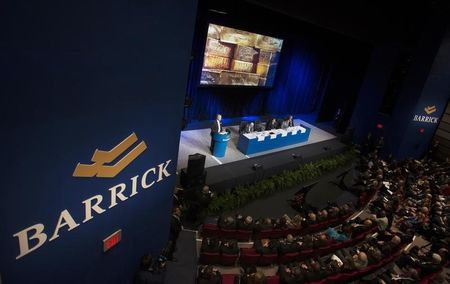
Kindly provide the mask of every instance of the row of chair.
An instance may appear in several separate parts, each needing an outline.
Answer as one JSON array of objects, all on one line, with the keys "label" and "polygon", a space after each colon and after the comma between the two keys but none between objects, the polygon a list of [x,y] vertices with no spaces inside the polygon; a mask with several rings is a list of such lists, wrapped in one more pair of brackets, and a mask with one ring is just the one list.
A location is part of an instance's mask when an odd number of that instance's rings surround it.
[{"label": "row of chair", "polygon": [[[398,248],[396,252],[387,257],[375,264],[370,265],[365,268],[360,270],[356,270],[349,272],[343,272],[328,276],[321,280],[307,283],[311,284],[326,284],[347,283],[372,273],[376,271],[382,267],[386,266],[396,260],[399,256],[406,245],[405,243]],[[239,278],[239,275],[227,274],[222,275],[223,283],[227,284],[236,283],[234,281]],[[267,276],[267,283],[272,284],[279,284],[281,279],[277,276]],[[420,284],[426,284],[426,282]]]},{"label": "row of chair", "polygon": [[299,229],[274,229],[257,231],[247,230],[236,230],[220,228],[217,224],[202,224],[201,234],[203,238],[208,237],[212,238],[216,238],[235,239],[239,241],[248,241],[252,239],[262,239],[266,238],[271,239],[277,239],[285,237],[289,234],[294,236],[315,233],[321,230],[325,229],[329,227],[334,227],[342,223],[353,214],[347,214],[340,217],[303,228]]},{"label": "row of chair", "polygon": [[[239,275],[233,274],[222,274],[222,284],[233,284],[238,283]],[[266,278],[267,284],[278,284],[280,283],[280,279],[278,275],[275,275],[271,276],[266,276]]]},{"label": "row of chair", "polygon": [[295,261],[300,261],[311,257],[322,256],[343,248],[352,246],[361,241],[368,235],[374,233],[378,230],[377,226],[373,226],[373,227],[350,240],[334,243],[328,246],[317,249],[311,249],[295,252],[283,254],[261,254],[256,252],[255,248],[240,248],[240,254],[228,254],[216,252],[213,253],[209,252],[200,252],[200,263],[205,264],[220,264],[226,266],[234,266],[238,261],[242,266],[253,265],[264,266],[276,263],[287,263]]}]

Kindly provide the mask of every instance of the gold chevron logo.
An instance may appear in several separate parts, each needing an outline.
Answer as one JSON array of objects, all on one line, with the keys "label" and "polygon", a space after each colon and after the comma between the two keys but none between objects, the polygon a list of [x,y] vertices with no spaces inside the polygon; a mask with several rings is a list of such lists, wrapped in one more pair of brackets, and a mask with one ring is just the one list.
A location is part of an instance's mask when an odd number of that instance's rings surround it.
[{"label": "gold chevron logo", "polygon": [[424,108],[424,111],[429,115],[433,113],[437,110],[435,105],[431,106],[428,106]]},{"label": "gold chevron logo", "polygon": [[78,163],[73,173],[73,177],[90,177],[113,178],[123,170],[148,148],[146,144],[143,140],[135,147],[132,149],[118,161],[112,165],[104,165],[111,163],[121,155],[125,153],[128,148],[138,141],[138,137],[134,132],[117,145],[110,151],[104,151],[96,149],[91,159],[92,164],[84,164]]}]

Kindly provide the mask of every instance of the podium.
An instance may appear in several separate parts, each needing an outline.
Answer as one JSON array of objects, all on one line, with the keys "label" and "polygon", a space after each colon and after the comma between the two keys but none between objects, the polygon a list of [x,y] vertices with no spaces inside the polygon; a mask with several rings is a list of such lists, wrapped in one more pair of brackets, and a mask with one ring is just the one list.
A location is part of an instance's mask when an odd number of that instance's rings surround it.
[{"label": "podium", "polygon": [[219,133],[215,133],[212,138],[214,141],[213,156],[218,157],[224,157],[225,155],[228,142],[230,139],[230,133],[226,132],[223,132]]}]

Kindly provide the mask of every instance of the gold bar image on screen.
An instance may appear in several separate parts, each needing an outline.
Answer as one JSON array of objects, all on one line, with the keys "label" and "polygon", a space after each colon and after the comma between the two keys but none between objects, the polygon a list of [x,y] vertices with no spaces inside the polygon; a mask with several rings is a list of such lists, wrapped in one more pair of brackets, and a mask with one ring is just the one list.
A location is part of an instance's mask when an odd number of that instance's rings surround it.
[{"label": "gold bar image on screen", "polygon": [[272,56],[272,52],[263,50],[260,50],[259,54],[259,58],[258,63],[266,64],[270,64]]},{"label": "gold bar image on screen", "polygon": [[255,59],[257,59],[258,51],[252,47],[246,46],[237,45],[234,52],[234,59],[242,61],[253,62],[255,62]]},{"label": "gold bar image on screen", "polygon": [[220,76],[220,80],[219,82],[220,84],[233,85],[241,85],[254,86],[258,86],[259,82],[259,76],[255,74],[249,73],[233,72],[227,71],[223,71]]},{"label": "gold bar image on screen", "polygon": [[283,40],[282,40],[275,38],[261,35],[257,35],[255,47],[268,51],[281,51]]},{"label": "gold bar image on screen", "polygon": [[266,84],[266,78],[264,78],[260,77],[259,80],[259,86],[265,86]]},{"label": "gold bar image on screen", "polygon": [[221,71],[219,70],[202,70],[201,77],[201,84],[211,84],[209,85],[219,84],[220,77]]},{"label": "gold bar image on screen", "polygon": [[208,32],[207,34],[208,38],[220,39],[220,34],[222,30],[223,27],[218,25],[212,24],[210,24],[208,28]]},{"label": "gold bar image on screen", "polygon": [[223,28],[220,34],[220,40],[223,42],[231,43],[240,45],[245,46],[254,46],[256,42],[256,34],[231,28],[223,27]]},{"label": "gold bar image on screen", "polygon": [[213,55],[225,57],[231,57],[233,50],[233,46],[232,44],[222,43],[218,40],[211,38],[207,38],[206,48],[205,49],[205,53],[208,55]]},{"label": "gold bar image on screen", "polygon": [[251,73],[253,72],[253,63],[242,61],[236,60],[232,60],[231,63],[231,70],[236,71]]},{"label": "gold bar image on screen", "polygon": [[259,76],[263,77],[267,77],[268,72],[269,68],[269,65],[267,64],[258,63],[257,65],[256,72]]},{"label": "gold bar image on screen", "polygon": [[230,62],[230,58],[223,57],[211,55],[205,55],[204,62],[204,68],[211,69],[229,69]]}]

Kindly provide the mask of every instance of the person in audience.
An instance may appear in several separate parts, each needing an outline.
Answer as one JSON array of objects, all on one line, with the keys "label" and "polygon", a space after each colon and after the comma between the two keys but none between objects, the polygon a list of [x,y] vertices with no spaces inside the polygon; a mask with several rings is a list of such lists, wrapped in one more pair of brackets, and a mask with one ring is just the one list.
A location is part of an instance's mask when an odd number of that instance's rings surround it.
[{"label": "person in audience", "polygon": [[328,246],[332,244],[333,243],[333,239],[328,236],[324,233],[320,233],[316,238],[313,243],[313,247],[316,248],[320,248]]},{"label": "person in audience", "polygon": [[274,225],[271,218],[266,218],[262,219],[259,219],[255,224],[255,228],[260,231],[269,230],[273,229],[274,227]]},{"label": "person in audience", "polygon": [[219,241],[215,238],[203,238],[202,242],[201,249],[202,252],[211,253],[217,253],[220,251],[219,246],[220,245]]},{"label": "person in audience", "polygon": [[305,271],[306,280],[309,282],[313,282],[318,281],[323,278],[325,277],[326,273],[322,268],[319,262],[315,261],[314,259],[310,259],[308,264],[307,265],[308,267]]},{"label": "person in audience", "polygon": [[274,240],[266,239],[262,239],[260,240],[255,240],[254,245],[256,252],[260,253],[261,254],[272,254],[277,253],[278,249],[278,245],[276,241]]},{"label": "person in audience", "polygon": [[382,240],[377,242],[381,251],[384,255],[389,255],[399,246],[401,242],[401,238],[397,235],[395,235],[388,241],[384,241]]},{"label": "person in audience", "polygon": [[218,223],[219,227],[223,229],[233,230],[236,229],[236,220],[232,217],[234,216],[221,216],[221,218],[219,218]]},{"label": "person in audience", "polygon": [[306,220],[306,224],[309,226],[314,225],[318,223],[317,220],[316,214],[312,212],[309,212]]},{"label": "person in audience", "polygon": [[414,266],[418,267],[420,270],[421,275],[428,275],[438,271],[441,269],[441,262],[442,260],[440,255],[436,253],[432,253],[430,258],[426,259],[425,258],[421,259],[414,259]]},{"label": "person in audience", "polygon": [[248,231],[252,231],[254,230],[254,226],[253,219],[251,216],[246,216],[245,218],[241,218],[243,219],[237,223],[237,229],[242,230]]},{"label": "person in audience", "polygon": [[326,235],[331,239],[337,241],[345,241],[349,239],[349,238],[344,232],[336,230],[335,228],[331,228],[331,227],[326,230]]},{"label": "person in audience", "polygon": [[379,231],[384,232],[386,229],[388,225],[388,219],[384,210],[381,210],[377,215],[373,216],[375,221],[378,226]]},{"label": "person in audience", "polygon": [[257,270],[256,266],[252,265],[247,267],[246,267],[242,270],[241,271],[240,284],[248,284],[250,280],[251,279],[253,278],[257,271]]},{"label": "person in audience", "polygon": [[328,220],[328,211],[325,209],[321,210],[320,210],[317,215],[317,220],[319,223],[324,222]]},{"label": "person in audience", "polygon": [[200,266],[198,276],[197,283],[200,284],[219,284],[222,282],[220,273],[217,269],[212,266],[208,265],[204,266]]},{"label": "person in audience", "polygon": [[266,276],[262,272],[258,271],[256,273],[252,275],[253,276],[248,279],[248,284],[266,284],[267,282]]},{"label": "person in audience", "polygon": [[230,254],[237,254],[239,253],[239,249],[238,244],[236,240],[226,240],[221,242],[219,249],[221,253]]},{"label": "person in audience", "polygon": [[135,274],[133,282],[135,284],[163,284],[165,279],[166,269],[166,258],[162,255],[158,257],[158,259],[154,262],[150,254],[143,255],[141,258],[139,271]]},{"label": "person in audience", "polygon": [[356,223],[352,224],[351,235],[353,237],[355,237],[359,235],[364,232],[365,232],[371,228],[372,228],[373,224],[371,219],[366,219],[361,223]]},{"label": "person in audience", "polygon": [[300,246],[299,244],[291,234],[288,234],[285,239],[282,239],[279,243],[279,252],[282,254],[290,253],[295,252],[299,250]]},{"label": "person in audience", "polygon": [[306,279],[304,274],[301,268],[295,265],[290,266],[284,265],[280,265],[279,268],[278,272],[280,277],[280,282],[283,284],[300,284],[305,283]]}]

